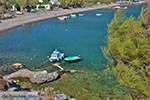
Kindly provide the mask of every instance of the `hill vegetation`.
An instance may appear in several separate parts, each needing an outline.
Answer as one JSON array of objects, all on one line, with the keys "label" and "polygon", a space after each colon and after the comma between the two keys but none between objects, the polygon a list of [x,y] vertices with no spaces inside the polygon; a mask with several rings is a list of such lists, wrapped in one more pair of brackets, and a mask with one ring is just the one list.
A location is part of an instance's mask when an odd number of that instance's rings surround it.
[{"label": "hill vegetation", "polygon": [[136,18],[132,16],[130,18],[126,18],[123,12],[124,11],[118,10],[116,13],[112,22],[109,24],[108,29],[108,49],[103,49],[104,53],[104,54],[109,61],[108,65],[110,69],[112,69],[116,76],[119,83],[127,87],[129,91],[130,95],[129,94],[126,98],[129,100],[150,100],[150,2],[147,7],[142,9],[141,14],[138,18]]}]

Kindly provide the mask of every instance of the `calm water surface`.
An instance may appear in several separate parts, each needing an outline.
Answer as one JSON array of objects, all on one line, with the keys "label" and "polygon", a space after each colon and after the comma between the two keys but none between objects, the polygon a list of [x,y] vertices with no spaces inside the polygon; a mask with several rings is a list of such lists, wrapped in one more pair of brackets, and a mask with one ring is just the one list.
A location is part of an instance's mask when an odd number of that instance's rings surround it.
[{"label": "calm water surface", "polygon": [[[60,21],[56,18],[51,19],[23,26],[4,33],[0,36],[0,65],[10,62],[10,63],[15,62],[20,62],[31,67],[34,66],[39,66],[47,59],[46,57],[56,48],[57,48],[64,52],[66,56],[76,55],[80,55],[85,59],[81,62],[77,64],[81,64],[84,68],[87,65],[91,65],[96,67],[103,68],[103,64],[106,62],[104,58],[101,50],[100,47],[105,46],[106,46],[107,42],[106,37],[107,37],[107,33],[106,31],[108,23],[112,20],[114,14],[113,10],[104,9],[102,10],[97,10],[93,11],[85,12],[83,17],[71,18],[65,21]],[[141,7],[139,6],[130,6],[132,7],[128,7],[127,14],[129,15],[133,14],[135,16],[139,15],[139,14]],[[96,13],[100,13],[103,15],[101,16],[96,16]],[[32,60],[33,56],[36,56],[36,58]]]},{"label": "calm water surface", "polygon": [[[19,61],[20,62],[32,67],[33,66],[40,66],[42,62],[46,60],[48,55],[56,48],[57,48],[64,52],[66,56],[76,55],[80,55],[83,57],[83,61],[75,64],[78,64],[83,66],[83,67],[87,65],[95,65],[95,67],[103,68],[102,64],[106,61],[105,60],[101,51],[100,47],[102,46],[106,46],[106,38],[107,34],[106,29],[107,29],[107,25],[111,20],[113,17],[114,12],[111,10],[104,9],[106,10],[100,10],[92,11],[84,13],[86,15],[82,17],[72,18],[71,18],[65,21],[60,21],[56,18],[43,21],[31,24],[26,26],[20,27],[0,35],[0,59],[2,63],[0,64],[6,63],[6,61],[13,62]],[[101,13],[104,15],[97,17],[95,14],[97,13]],[[36,59],[30,60],[32,59],[34,55],[36,55]]]},{"label": "calm water surface", "polygon": [[[77,92],[84,90],[83,92],[87,91],[91,89],[93,91],[88,95],[92,96],[101,89],[97,88],[99,87],[102,89],[107,87],[106,83],[110,86],[115,86],[114,79],[112,78],[106,78],[108,82],[105,82],[101,80],[97,81],[97,78],[101,76],[96,73],[105,68],[106,64],[106,61],[101,51],[100,47],[107,46],[107,26],[111,21],[114,15],[114,11],[109,9],[103,9],[99,10],[85,12],[83,17],[71,18],[64,21],[60,21],[56,18],[51,19],[23,26],[6,32],[0,35],[0,65],[17,62],[23,63],[29,67],[36,67],[40,68],[46,66],[50,64],[49,62],[45,63],[49,54],[56,48],[57,48],[64,52],[66,56],[79,55],[83,56],[83,61],[75,63],[69,63],[61,62],[63,67],[67,69],[83,69],[88,70],[93,72],[87,72],[79,77],[77,82],[81,85],[73,85],[73,80],[70,80],[70,84],[68,81],[62,80],[52,83],[52,86],[59,90],[61,90],[68,94],[72,92],[67,92],[67,87],[63,88],[58,86],[63,85],[76,86],[71,88],[78,88]],[[129,6],[125,12],[127,16],[132,15],[137,17],[140,13],[142,5],[137,5],[135,6]],[[84,99],[82,95],[75,95],[72,93],[71,95],[79,97],[81,96],[82,100],[88,100]],[[101,13],[103,16],[96,16],[97,13]],[[80,88],[86,86],[85,89],[80,90]],[[86,83],[81,81],[88,81],[87,85]],[[102,82],[104,83],[103,85],[99,86]],[[73,91],[68,88],[68,91]],[[100,77],[105,77],[104,75]],[[117,88],[118,84],[115,88]],[[87,97],[86,95],[85,93],[85,97]],[[36,56],[36,58],[33,57]]]}]

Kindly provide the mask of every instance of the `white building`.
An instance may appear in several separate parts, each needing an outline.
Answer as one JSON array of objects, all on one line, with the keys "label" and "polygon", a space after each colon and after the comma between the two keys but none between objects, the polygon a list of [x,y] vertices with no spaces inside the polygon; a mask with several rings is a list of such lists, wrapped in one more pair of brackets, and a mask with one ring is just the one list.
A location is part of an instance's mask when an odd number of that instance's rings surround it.
[{"label": "white building", "polygon": [[[57,0],[47,0],[50,2],[48,3],[55,4],[58,6],[60,5],[60,2]],[[43,4],[40,6],[44,6],[46,10],[50,10],[51,8],[50,9],[50,4]],[[43,0],[37,0],[41,3],[43,3]],[[38,10],[40,5],[37,5],[36,9]]]},{"label": "white building", "polygon": [[42,1],[44,0],[39,0],[40,3],[44,2]]},{"label": "white building", "polygon": [[51,8],[50,9],[50,4],[41,4],[43,5],[38,5],[37,4],[36,9],[39,10],[39,6],[41,6],[45,7],[46,10],[50,10]]},{"label": "white building", "polygon": [[[47,0],[50,2],[48,3],[56,4],[60,1],[56,0]],[[40,3],[44,2],[42,1],[44,0],[39,0]]]}]

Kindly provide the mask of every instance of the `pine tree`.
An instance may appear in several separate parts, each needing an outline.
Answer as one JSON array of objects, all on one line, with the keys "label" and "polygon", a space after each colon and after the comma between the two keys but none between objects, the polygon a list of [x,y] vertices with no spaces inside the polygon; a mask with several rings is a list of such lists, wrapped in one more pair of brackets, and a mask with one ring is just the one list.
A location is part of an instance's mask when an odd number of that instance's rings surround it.
[{"label": "pine tree", "polygon": [[150,6],[148,6],[148,7],[142,10],[141,15],[138,19],[135,19],[132,15],[130,18],[126,19],[126,18],[123,13],[124,12],[116,12],[114,19],[110,24],[108,27],[108,34],[109,32],[108,39],[108,49],[115,61],[117,61],[117,66],[112,68],[117,77],[120,84],[125,85],[129,90],[130,94],[131,95],[127,97],[134,99],[132,100],[149,100],[150,98],[150,50],[150,21]]}]

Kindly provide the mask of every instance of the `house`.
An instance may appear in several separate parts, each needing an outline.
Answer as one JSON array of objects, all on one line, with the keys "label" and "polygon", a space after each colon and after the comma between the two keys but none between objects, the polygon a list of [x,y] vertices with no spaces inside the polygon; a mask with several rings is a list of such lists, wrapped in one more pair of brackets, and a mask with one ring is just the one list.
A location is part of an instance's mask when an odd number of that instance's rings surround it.
[{"label": "house", "polygon": [[[38,10],[40,6],[41,7],[42,6],[43,7],[47,10],[50,10],[51,8],[50,4],[43,4],[43,0],[38,0],[39,2],[40,4],[41,2],[41,5],[37,5],[36,9]],[[60,5],[60,2],[57,0],[47,0],[50,2],[48,3],[54,4],[58,6]]]}]

